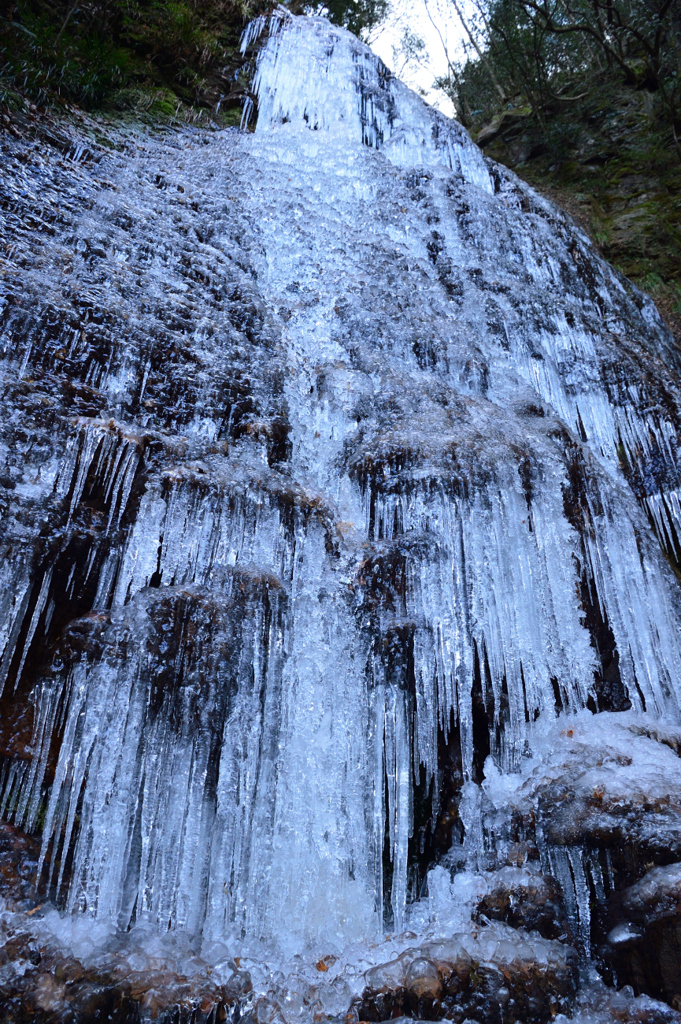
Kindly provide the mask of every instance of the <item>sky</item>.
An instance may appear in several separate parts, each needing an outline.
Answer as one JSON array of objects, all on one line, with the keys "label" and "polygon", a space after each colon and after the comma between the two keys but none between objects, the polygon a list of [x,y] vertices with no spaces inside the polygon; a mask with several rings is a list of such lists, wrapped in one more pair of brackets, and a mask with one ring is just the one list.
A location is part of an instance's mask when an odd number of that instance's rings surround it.
[{"label": "sky", "polygon": [[[444,0],[393,0],[393,10],[386,23],[378,29],[370,41],[371,47],[391,69],[412,88],[425,91],[424,98],[449,116],[454,116],[454,109],[450,100],[439,91],[433,88],[434,78],[446,75],[447,65],[443,38],[452,58],[460,57],[463,31],[453,8]],[[395,59],[394,48],[398,47],[405,27],[424,40],[426,58],[421,66],[410,66],[403,68],[403,60]],[[435,26],[443,36],[442,40]]]}]

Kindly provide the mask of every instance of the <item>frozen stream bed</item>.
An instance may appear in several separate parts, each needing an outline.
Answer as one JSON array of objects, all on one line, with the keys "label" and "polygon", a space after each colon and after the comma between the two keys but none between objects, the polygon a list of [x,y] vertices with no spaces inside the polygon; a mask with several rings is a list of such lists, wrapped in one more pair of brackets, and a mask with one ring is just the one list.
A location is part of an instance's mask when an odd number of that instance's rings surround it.
[{"label": "frozen stream bed", "polygon": [[280,16],[252,25],[244,44],[257,50],[255,131],[146,127],[79,116],[18,122],[1,136],[0,221],[0,716],[0,862],[7,864],[0,997],[12,1022],[111,1019],[300,1021],[417,1016],[492,1024],[539,1023],[575,1013],[578,1022],[681,1020],[677,911],[681,913],[681,857],[679,356],[650,299],[601,260],[570,220],[505,169],[486,160],[466,134],[395,80],[366,46],[324,20]]}]

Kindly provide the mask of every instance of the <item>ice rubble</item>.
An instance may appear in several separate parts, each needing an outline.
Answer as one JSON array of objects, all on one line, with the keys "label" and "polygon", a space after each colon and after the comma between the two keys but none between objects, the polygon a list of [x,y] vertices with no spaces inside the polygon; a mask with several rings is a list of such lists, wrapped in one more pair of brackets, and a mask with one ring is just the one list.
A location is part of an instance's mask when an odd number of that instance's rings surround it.
[{"label": "ice rubble", "polygon": [[[255,133],[180,131],[163,135],[105,127],[111,148],[91,144],[68,162],[9,139],[2,314],[6,397],[3,458],[9,482],[0,597],[6,694],[27,694],[35,706],[32,759],[5,765],[4,813],[29,830],[42,822],[45,877],[65,906],[109,926],[182,930],[205,943],[277,942],[285,951],[372,938],[405,927],[445,799],[458,802],[463,862],[476,869],[483,855],[482,800],[513,799],[559,712],[643,710],[654,716],[678,716],[678,585],[667,561],[678,555],[677,357],[651,303],[595,256],[583,234],[506,170],[487,163],[459,126],[442,118],[392,78],[365,46],[325,21],[280,15],[271,24],[257,63],[258,119]],[[29,210],[50,228],[43,237],[26,230]],[[588,743],[600,747],[602,715],[593,718]],[[461,778],[456,794],[445,792],[454,763]],[[426,822],[416,832],[417,805],[426,802]]]},{"label": "ice rubble", "polygon": [[[665,861],[681,856],[681,763],[677,754],[681,746],[680,728],[633,712],[605,713],[596,716],[584,712],[553,723],[538,721],[528,742],[533,753],[523,761],[521,772],[502,775],[490,759],[482,787],[486,802],[487,844],[508,844],[508,822],[513,816],[531,818],[544,869],[560,882],[576,936],[586,951],[590,949],[591,905],[604,902],[615,890],[615,864],[624,852],[632,862],[638,856],[648,866],[660,857]],[[626,890],[634,902],[645,894],[646,881],[661,888],[659,873],[673,885],[674,868],[660,868],[648,873],[638,885]]]},{"label": "ice rubble", "polygon": [[560,1014],[554,1018],[555,1024],[596,1024],[614,1024],[619,1021],[628,1024],[677,1024],[681,1015],[666,1004],[644,995],[636,997],[631,986],[624,986],[619,992],[614,992],[597,980],[580,994],[575,1012],[570,1017]]}]

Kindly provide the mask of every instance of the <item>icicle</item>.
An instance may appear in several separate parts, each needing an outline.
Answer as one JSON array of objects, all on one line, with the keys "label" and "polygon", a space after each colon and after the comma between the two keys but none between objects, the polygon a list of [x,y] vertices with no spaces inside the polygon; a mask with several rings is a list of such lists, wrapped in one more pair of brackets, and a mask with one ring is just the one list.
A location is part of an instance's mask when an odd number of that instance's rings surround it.
[{"label": "icicle", "polygon": [[590,893],[583,865],[583,850],[579,847],[549,847],[548,852],[549,873],[559,882],[564,898],[569,922],[579,943],[580,951],[585,958],[589,958],[591,946],[591,924]]},{"label": "icicle", "polygon": [[662,493],[648,495],[642,502],[654,524],[656,533],[661,545],[668,555],[678,561],[681,557],[681,502],[679,489],[675,488]]},{"label": "icicle", "polygon": [[29,762],[23,761],[12,761],[6,760],[0,775],[0,815],[7,820],[22,820],[17,813],[19,795],[22,791],[29,768]]},{"label": "icicle", "polygon": [[71,494],[68,518],[70,523],[82,497],[88,476],[91,470],[104,486],[105,498],[109,508],[108,532],[117,527],[125,511],[139,461],[139,446],[136,438],[130,438],[111,432],[111,424],[104,421],[81,421],[82,442],[77,455],[71,450],[71,460],[67,460],[57,489]]},{"label": "icicle", "polygon": [[26,566],[11,566],[7,560],[0,568],[0,697],[3,691],[15,652],[21,629],[29,603],[32,590],[32,581]]},{"label": "icicle", "polygon": [[597,515],[593,507],[590,512],[594,532],[585,534],[585,550],[590,574],[614,634],[620,658],[620,673],[632,704],[642,710],[654,710],[661,714],[678,712],[678,697],[674,681],[681,672],[681,654],[671,598],[659,564],[648,542],[644,542],[631,521],[626,521],[610,507],[610,497],[602,492],[596,498],[603,501],[603,512]]},{"label": "icicle", "polygon": [[29,626],[28,632],[24,643],[23,650],[15,681],[15,691],[20,681],[24,665],[50,592],[50,588],[52,577],[52,568],[48,569],[43,578]]},{"label": "icicle", "polygon": [[102,440],[102,436],[97,430],[85,429],[84,442],[76,464],[76,476],[72,483],[71,496],[68,517],[68,522],[70,522],[81,499],[89,470]]},{"label": "icicle", "polygon": [[584,854],[581,848],[568,848],[567,855],[573,879],[579,934],[584,955],[589,958],[591,949],[591,895],[584,868]]},{"label": "icicle", "polygon": [[[258,131],[145,136],[108,165],[132,227],[118,228],[116,211],[97,193],[85,220],[115,240],[118,260],[102,257],[105,279],[77,283],[120,331],[118,347],[68,323],[58,341],[118,419],[62,419],[69,441],[24,475],[12,466],[13,532],[0,561],[1,671],[31,659],[43,624],[61,622],[57,581],[80,620],[66,628],[61,660],[34,686],[33,760],[2,769],[4,811],[30,830],[44,819],[42,862],[66,907],[112,927],[181,930],[207,942],[277,941],[289,947],[379,937],[388,901],[393,929],[407,924],[416,787],[425,778],[434,824],[440,809],[443,742],[463,775],[464,844],[450,860],[483,869],[489,856],[487,783],[511,790],[535,752],[539,727],[593,704],[598,669],[590,611],[610,627],[623,685],[634,707],[676,717],[681,673],[676,584],[635,501],[641,502],[667,554],[677,554],[681,513],[673,387],[667,385],[662,329],[644,304],[643,313],[560,213],[482,155],[464,132],[409,93],[360,42],[323,19],[296,19],[283,9],[246,29],[244,51],[269,30],[257,58]],[[576,849],[549,853],[586,947],[589,891],[605,890],[599,864]],[[613,371],[616,333],[652,359],[650,375]],[[32,358],[54,356],[54,331],[27,330]],[[191,173],[192,197],[171,202],[164,187],[176,173]],[[140,423],[153,447],[141,487],[133,489],[143,445]],[[45,516],[59,543],[37,547],[35,524]],[[34,562],[34,553],[58,549],[57,561]],[[153,303],[138,301],[147,272]],[[83,545],[81,526],[98,538]]]},{"label": "icicle", "polygon": [[118,471],[115,482],[111,487],[110,510],[107,531],[117,528],[125,511],[132,488],[139,461],[139,454],[134,444],[128,444],[122,463],[122,468]]},{"label": "icicle", "polygon": [[36,699],[36,711],[31,744],[34,753],[29,768],[22,781],[22,787],[17,799],[16,822],[29,833],[34,830],[43,804],[45,774],[47,769],[50,747],[54,734],[60,727],[59,712],[64,692],[68,693],[70,679],[63,686],[60,680],[50,686],[43,681],[37,686]]},{"label": "icicle", "polygon": [[281,6],[270,16],[261,15],[250,21],[244,30],[241,37],[240,50],[243,55],[251,45],[259,39],[266,27],[270,26],[270,32],[276,32],[283,22],[286,17],[292,17],[290,12]]},{"label": "icicle", "polygon": [[[400,167],[425,167],[443,165],[483,191],[492,192],[490,177],[480,152],[463,129],[428,106],[397,80],[371,51],[343,29],[331,28],[325,19],[297,18],[280,8],[270,19],[257,18],[243,36],[242,51],[269,26],[268,38],[258,55],[253,87],[258,100],[257,132],[261,133],[281,124],[332,132],[334,136],[355,141],[376,149],[383,148],[388,159]],[[250,107],[242,117],[242,127],[250,115]]]}]

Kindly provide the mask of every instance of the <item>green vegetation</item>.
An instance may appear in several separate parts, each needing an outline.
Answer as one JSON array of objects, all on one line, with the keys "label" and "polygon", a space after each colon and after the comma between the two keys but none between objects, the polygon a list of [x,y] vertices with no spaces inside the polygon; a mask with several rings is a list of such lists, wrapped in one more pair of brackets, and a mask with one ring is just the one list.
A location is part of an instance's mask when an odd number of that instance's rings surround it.
[{"label": "green vegetation", "polygon": [[681,149],[678,132],[681,127],[681,10],[675,0],[470,0],[476,13],[472,20],[461,14],[469,42],[469,60],[460,69],[454,69],[446,86],[453,94],[461,115],[468,120],[492,115],[501,103],[524,101],[543,122],[558,107],[577,102],[593,85],[594,77],[614,79],[631,88],[646,90],[653,99],[651,111],[658,122],[665,125],[681,159]]},{"label": "green vegetation", "polygon": [[335,23],[341,25],[360,37],[364,37],[384,19],[388,12],[391,0],[329,0],[325,3],[289,3],[285,5],[297,13],[326,13],[330,20]]},{"label": "green vegetation", "polygon": [[[159,116],[178,114],[193,118],[207,110],[224,120],[238,123],[248,79],[239,49],[240,35],[249,20],[278,6],[273,0],[65,0],[15,0],[0,18],[0,106],[10,107],[27,101],[46,108],[72,103],[89,110],[133,110]],[[389,0],[332,0],[326,5],[296,1],[286,4],[293,13],[327,13],[331,20],[359,34],[371,29],[386,13]]]},{"label": "green vegetation", "polygon": [[454,101],[458,115],[488,155],[515,169],[520,175],[568,210],[583,225],[605,257],[654,297],[681,343],[681,7],[672,0],[474,0],[464,9],[458,0],[447,0],[460,17],[466,33],[468,54],[462,66],[453,65],[440,85]]},{"label": "green vegetation", "polygon": [[97,0],[86,4],[65,0],[17,0],[0,26],[0,104],[12,106],[26,99],[42,108],[72,103],[89,110],[116,110],[137,109],[161,116],[170,115],[182,108],[216,108],[220,102],[236,115],[245,86],[239,77],[238,39],[248,18],[266,8],[266,4],[241,0],[210,0],[204,3],[187,0]]}]

